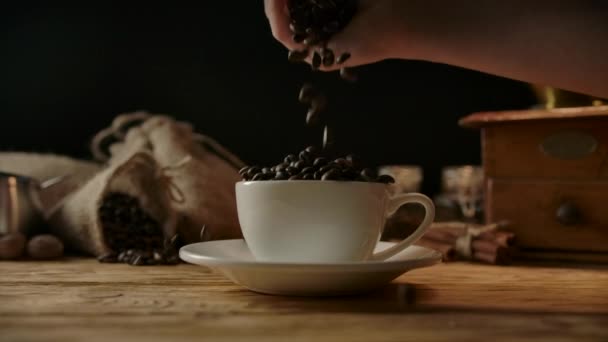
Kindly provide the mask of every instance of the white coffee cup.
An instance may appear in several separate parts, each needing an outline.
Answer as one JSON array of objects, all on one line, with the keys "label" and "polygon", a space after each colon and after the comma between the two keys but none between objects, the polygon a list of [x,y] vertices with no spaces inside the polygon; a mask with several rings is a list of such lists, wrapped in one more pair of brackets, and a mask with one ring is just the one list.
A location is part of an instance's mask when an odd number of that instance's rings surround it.
[{"label": "white coffee cup", "polygon": [[[302,180],[304,181],[257,181],[237,182],[236,187],[236,199],[239,219],[246,243],[256,260],[268,262],[328,263],[352,262],[370,260],[384,260],[400,252],[418,240],[430,226],[434,218],[435,209],[432,201],[427,197],[419,193],[400,194],[390,198],[387,184],[364,182],[319,181]],[[405,203],[418,203],[425,207],[425,216],[419,227],[409,236],[391,248],[375,254],[374,249],[382,234],[386,219]]]}]

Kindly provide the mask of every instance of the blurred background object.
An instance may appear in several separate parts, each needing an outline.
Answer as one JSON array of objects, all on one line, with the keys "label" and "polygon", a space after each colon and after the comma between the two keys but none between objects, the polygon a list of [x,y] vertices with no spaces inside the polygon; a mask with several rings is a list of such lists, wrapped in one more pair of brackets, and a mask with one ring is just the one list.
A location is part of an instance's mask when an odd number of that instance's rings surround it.
[{"label": "blurred background object", "polygon": [[441,181],[442,185],[441,192],[434,199],[437,206],[436,221],[451,221],[455,220],[472,223],[479,223],[483,222],[483,192],[484,182],[483,170],[481,166],[471,165],[465,165],[461,166],[448,166],[443,169]]},{"label": "blurred background object", "polygon": [[539,104],[536,106],[541,108],[548,109],[571,107],[600,106],[608,104],[607,99],[602,99],[587,95],[556,88],[550,86],[532,85],[532,88],[538,99]]},{"label": "blurred background object", "polygon": [[390,185],[390,190],[393,194],[413,192],[419,192],[420,190],[423,179],[423,170],[420,166],[410,165],[387,165],[379,167],[378,175],[389,175],[396,181]]}]

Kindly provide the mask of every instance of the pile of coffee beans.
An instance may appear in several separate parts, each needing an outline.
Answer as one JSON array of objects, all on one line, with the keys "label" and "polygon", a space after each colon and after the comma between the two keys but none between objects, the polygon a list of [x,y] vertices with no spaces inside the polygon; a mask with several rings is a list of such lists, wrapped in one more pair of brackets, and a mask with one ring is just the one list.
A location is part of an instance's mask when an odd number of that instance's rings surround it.
[{"label": "pile of coffee beans", "polygon": [[161,225],[142,209],[137,198],[123,193],[113,192],[106,195],[103,200],[98,212],[104,235],[105,242],[112,252],[98,257],[99,262],[115,263],[119,262],[137,266],[144,265],[160,265],[175,264],[179,263],[178,250],[180,243],[177,235],[170,238],[165,238]]},{"label": "pile of coffee beans", "polygon": [[0,260],[15,260],[25,256],[35,260],[46,260],[55,259],[63,256],[64,248],[62,241],[53,235],[47,234],[37,235],[28,240],[26,236],[19,232],[12,232],[7,234],[0,236]]},{"label": "pile of coffee beans", "polygon": [[282,163],[271,167],[248,166],[241,169],[239,173],[244,180],[251,181],[294,180],[348,181],[391,183],[395,182],[393,178],[387,175],[379,175],[372,169],[363,167],[353,154],[342,158],[333,159],[322,156],[321,150],[313,146],[309,146],[298,154],[298,156],[292,154],[287,156]]}]

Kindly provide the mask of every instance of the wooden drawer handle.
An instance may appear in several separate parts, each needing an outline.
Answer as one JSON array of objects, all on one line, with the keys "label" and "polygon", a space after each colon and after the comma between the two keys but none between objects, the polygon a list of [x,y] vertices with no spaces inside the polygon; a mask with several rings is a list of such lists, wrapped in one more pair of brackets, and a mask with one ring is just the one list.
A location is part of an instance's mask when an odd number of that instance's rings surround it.
[{"label": "wooden drawer handle", "polygon": [[558,223],[559,221],[562,225],[569,226],[576,225],[582,223],[582,214],[580,210],[574,203],[570,202],[565,202],[559,206],[556,212],[556,216]]}]

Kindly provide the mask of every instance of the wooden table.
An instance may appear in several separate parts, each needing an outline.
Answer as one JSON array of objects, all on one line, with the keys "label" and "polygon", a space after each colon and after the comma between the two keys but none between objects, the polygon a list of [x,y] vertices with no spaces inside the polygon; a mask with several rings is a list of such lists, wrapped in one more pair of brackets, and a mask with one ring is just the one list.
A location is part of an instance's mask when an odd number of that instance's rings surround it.
[{"label": "wooden table", "polygon": [[575,267],[523,266],[502,267],[455,263],[416,270],[402,276],[385,288],[369,295],[341,298],[306,298],[269,296],[253,293],[238,286],[202,267],[187,265],[156,267],[135,267],[124,265],[100,264],[93,260],[71,259],[54,262],[0,262],[0,341],[11,341],[149,341],[417,341],[434,340],[441,341],[470,340],[491,341],[608,340],[608,269],[600,266]]}]

